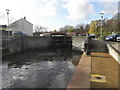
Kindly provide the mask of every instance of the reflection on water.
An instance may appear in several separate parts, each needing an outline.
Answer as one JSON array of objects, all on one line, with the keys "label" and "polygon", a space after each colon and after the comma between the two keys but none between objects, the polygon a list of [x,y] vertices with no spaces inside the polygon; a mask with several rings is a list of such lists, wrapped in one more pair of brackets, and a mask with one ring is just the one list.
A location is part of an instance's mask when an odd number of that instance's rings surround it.
[{"label": "reflection on water", "polygon": [[2,87],[5,88],[66,88],[75,70],[75,68],[79,61],[80,57],[80,55],[82,54],[73,52],[70,50],[62,50],[58,49],[56,50],[38,51],[31,51],[18,54],[12,55],[13,56],[8,56],[3,58],[2,71]]}]

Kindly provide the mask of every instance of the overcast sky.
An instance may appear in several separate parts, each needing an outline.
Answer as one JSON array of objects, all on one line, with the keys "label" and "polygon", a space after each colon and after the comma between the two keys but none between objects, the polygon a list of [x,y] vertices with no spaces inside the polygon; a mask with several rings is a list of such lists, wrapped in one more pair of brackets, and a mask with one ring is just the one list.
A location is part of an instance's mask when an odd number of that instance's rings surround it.
[{"label": "overcast sky", "polygon": [[58,29],[66,25],[72,25],[74,26],[78,24],[86,23],[90,23],[92,19],[93,20],[100,19],[100,12],[104,12],[104,18],[111,18],[118,10],[118,0],[0,0],[0,24],[7,24],[7,15],[5,10],[8,9],[10,10],[10,23],[14,23],[13,22],[22,18],[25,16],[27,20],[35,25],[41,25],[47,27],[51,30]]}]

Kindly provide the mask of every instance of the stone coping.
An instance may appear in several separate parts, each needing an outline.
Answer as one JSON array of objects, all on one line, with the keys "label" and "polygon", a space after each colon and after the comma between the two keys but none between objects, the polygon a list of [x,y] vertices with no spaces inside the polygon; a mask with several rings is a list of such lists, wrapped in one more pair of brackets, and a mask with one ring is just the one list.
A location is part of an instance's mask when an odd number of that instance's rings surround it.
[{"label": "stone coping", "polygon": [[91,78],[91,56],[87,56],[84,52],[83,54],[75,71],[75,73],[74,73],[72,78],[67,88],[67,90],[69,90],[73,89],[74,90],[76,88],[77,89],[90,88]]}]

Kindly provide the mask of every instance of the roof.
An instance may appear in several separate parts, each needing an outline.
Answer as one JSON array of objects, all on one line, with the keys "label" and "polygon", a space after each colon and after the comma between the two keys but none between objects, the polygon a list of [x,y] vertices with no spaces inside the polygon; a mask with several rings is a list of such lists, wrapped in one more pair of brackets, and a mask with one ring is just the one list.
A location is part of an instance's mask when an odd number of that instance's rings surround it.
[{"label": "roof", "polygon": [[0,25],[0,30],[5,30],[7,26],[8,25]]},{"label": "roof", "polygon": [[20,19],[14,22],[7,27],[9,27],[18,22],[21,20],[25,20],[26,21],[32,25],[34,25],[25,19],[23,18]]},{"label": "roof", "polygon": [[1,28],[6,28],[8,26],[6,25],[0,25]]}]

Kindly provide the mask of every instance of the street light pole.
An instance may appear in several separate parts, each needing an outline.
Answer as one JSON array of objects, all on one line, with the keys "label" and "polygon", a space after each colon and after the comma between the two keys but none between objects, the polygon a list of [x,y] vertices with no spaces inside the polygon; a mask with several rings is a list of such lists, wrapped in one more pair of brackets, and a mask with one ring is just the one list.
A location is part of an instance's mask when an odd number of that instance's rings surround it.
[{"label": "street light pole", "polygon": [[8,25],[9,27],[9,11],[11,10],[7,9],[6,8],[7,13],[7,17]]},{"label": "street light pole", "polygon": [[[9,11],[11,10],[7,9],[6,10],[7,14],[7,19],[8,25],[9,27]],[[9,30],[8,32],[8,39],[9,37]]]},{"label": "street light pole", "polygon": [[101,17],[101,38],[103,34],[103,29],[102,31],[103,27],[102,29],[103,25],[102,22],[103,24],[103,17],[104,13],[102,12],[100,13]]}]

